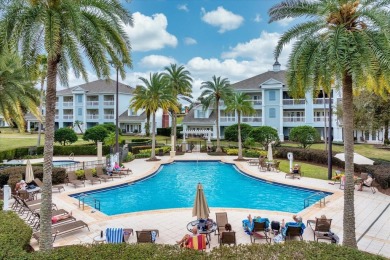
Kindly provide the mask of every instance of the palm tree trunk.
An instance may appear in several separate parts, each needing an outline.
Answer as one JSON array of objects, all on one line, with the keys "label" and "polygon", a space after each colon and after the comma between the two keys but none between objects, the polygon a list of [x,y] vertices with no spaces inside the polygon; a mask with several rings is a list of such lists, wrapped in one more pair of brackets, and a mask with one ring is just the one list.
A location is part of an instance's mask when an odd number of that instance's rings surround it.
[{"label": "palm tree trunk", "polygon": [[241,134],[240,123],[241,117],[241,113],[237,111],[238,113],[238,147],[239,145],[238,150],[238,156],[237,160],[242,160],[244,159],[242,155],[242,145]]},{"label": "palm tree trunk", "polygon": [[149,137],[150,135],[150,112],[147,112],[147,121],[145,127],[146,136]]},{"label": "palm tree trunk", "polygon": [[152,147],[151,156],[149,160],[153,161],[157,159],[155,155],[155,121],[156,119],[155,112],[153,112],[152,121]]},{"label": "palm tree trunk", "polygon": [[217,136],[217,145],[216,152],[218,153],[222,152],[222,150],[220,146],[220,137],[219,120],[219,99],[217,99],[216,102],[216,120]]},{"label": "palm tree trunk", "polygon": [[[40,98],[39,112],[42,116],[43,97],[44,93],[43,90],[44,84],[44,80],[41,80]],[[39,147],[41,142],[41,134],[42,126],[42,122],[39,122],[38,129],[38,134],[37,147]]]},{"label": "palm tree trunk", "polygon": [[43,175],[42,203],[40,211],[40,237],[39,244],[40,250],[45,251],[52,249],[51,216],[52,217],[51,211],[52,205],[52,171],[53,149],[54,137],[55,115],[56,91],[56,85],[57,65],[59,60],[58,56],[57,59],[52,59],[48,60],[47,86],[46,97],[46,107],[45,130],[44,156]]},{"label": "palm tree trunk", "polygon": [[344,195],[344,204],[343,227],[343,245],[355,248],[357,248],[355,229],[354,198],[354,181],[353,177],[354,173],[353,154],[354,150],[353,127],[353,113],[354,115],[353,106],[353,97],[352,80],[352,76],[345,72],[344,71],[343,80],[343,95],[342,99],[343,113],[344,135],[345,168],[345,178],[346,176]]},{"label": "palm tree trunk", "polygon": [[172,114],[172,129],[174,138],[173,139],[174,143],[173,146],[176,152],[177,135],[177,116],[176,112],[173,111]]},{"label": "palm tree trunk", "polygon": [[389,139],[389,129],[388,131],[389,125],[389,120],[385,120],[384,123],[384,138],[382,139],[387,140]]}]

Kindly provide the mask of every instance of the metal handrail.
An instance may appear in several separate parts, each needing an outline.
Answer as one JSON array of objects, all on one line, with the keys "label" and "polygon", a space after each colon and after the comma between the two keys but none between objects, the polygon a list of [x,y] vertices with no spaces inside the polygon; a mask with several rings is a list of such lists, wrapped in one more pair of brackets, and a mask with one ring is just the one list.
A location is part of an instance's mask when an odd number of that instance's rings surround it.
[{"label": "metal handrail", "polygon": [[70,161],[71,160],[74,160],[74,153],[72,152],[69,156]]},{"label": "metal handrail", "polygon": [[80,194],[79,198],[78,196],[79,204],[78,202],[78,206],[80,209],[82,205],[82,209],[84,212],[85,205],[85,201],[86,197],[88,200],[88,198],[93,199],[94,208],[100,211],[100,201],[97,199],[89,195],[85,194]]},{"label": "metal handrail", "polygon": [[[308,207],[310,203],[310,200],[315,198],[312,198],[319,195],[325,195],[325,193],[323,192],[318,192],[316,193],[315,193],[304,199],[304,208]],[[322,207],[322,203],[325,206],[326,205],[325,196],[319,199],[320,203],[320,207]]]}]

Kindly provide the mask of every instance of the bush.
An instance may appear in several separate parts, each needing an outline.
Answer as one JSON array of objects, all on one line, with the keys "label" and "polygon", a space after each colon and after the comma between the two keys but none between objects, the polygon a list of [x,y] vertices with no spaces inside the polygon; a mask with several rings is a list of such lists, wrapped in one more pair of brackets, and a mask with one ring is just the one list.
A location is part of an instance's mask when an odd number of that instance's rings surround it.
[{"label": "bush", "polygon": [[170,136],[171,134],[171,127],[167,127],[169,128],[157,128],[157,135],[166,136]]},{"label": "bush", "polygon": [[[224,134],[225,140],[238,142],[238,124],[234,124],[225,128],[225,130]],[[253,127],[247,124],[240,124],[241,132],[241,140],[244,141],[249,135],[249,134],[253,128]]]},{"label": "bush", "polygon": [[125,157],[123,161],[125,162],[129,162],[134,160],[135,158],[135,156],[130,152],[129,151],[126,157]]},{"label": "bush", "polygon": [[0,161],[5,160],[20,159],[29,154],[29,147],[19,147],[21,148],[17,148],[3,151],[0,152]]},{"label": "bush", "polygon": [[32,229],[15,213],[11,211],[4,211],[0,210],[0,259],[27,259],[27,254],[25,250],[28,248],[29,244],[32,234]]},{"label": "bush", "polygon": [[95,142],[96,145],[98,141],[103,142],[106,137],[107,137],[109,132],[105,127],[101,125],[96,125],[98,126],[95,126],[86,130],[83,137],[83,140],[87,141],[91,141]]},{"label": "bush", "polygon": [[65,146],[68,142],[68,144],[75,143],[78,139],[78,138],[74,130],[69,128],[61,128],[57,130],[56,130],[54,134],[54,141],[59,143]]},{"label": "bush", "polygon": [[267,151],[261,150],[249,149],[245,149],[243,152],[243,156],[248,157],[257,158],[261,156],[259,155],[265,156],[267,155]]},{"label": "bush", "polygon": [[147,143],[153,141],[151,139],[145,138],[147,139],[143,138],[141,139],[132,139],[131,142],[134,143],[145,143],[146,142]]},{"label": "bush", "polygon": [[[159,153],[159,150],[162,149],[164,154],[170,151],[171,149],[171,147],[169,146],[164,146],[162,147],[157,148],[156,146],[155,152],[156,154]],[[146,149],[144,150],[139,150],[139,153],[143,153],[144,154],[148,153],[150,155],[152,151],[152,149]]]},{"label": "bush", "polygon": [[[100,125],[98,125],[103,127],[109,132],[114,132],[115,134],[116,130],[116,125],[112,123],[105,123]],[[122,130],[119,128],[118,129],[118,133],[121,134],[122,134]]]},{"label": "bush", "polygon": [[84,180],[85,178],[85,171],[81,169],[75,171],[75,175],[76,175],[78,180]]},{"label": "bush", "polygon": [[263,126],[259,127],[253,128],[249,135],[251,137],[257,142],[261,143],[265,150],[266,149],[268,148],[268,144],[272,142],[276,142],[279,141],[277,130],[272,127],[268,126]]},{"label": "bush", "polygon": [[149,153],[137,153],[139,154],[135,154],[135,158],[137,159],[144,158],[148,158],[152,155]]},{"label": "bush", "polygon": [[[72,152],[75,156],[80,155],[96,155],[97,153],[97,146],[95,145],[73,145],[69,146],[54,146],[54,155],[65,155],[69,156]],[[106,155],[110,153],[110,147],[106,145],[103,145],[102,150],[103,155]],[[42,152],[43,154],[43,147],[38,147],[38,152]]]},{"label": "bush", "polygon": [[150,145],[144,145],[140,146],[135,146],[131,147],[132,153],[136,155],[136,154],[140,153],[140,149],[141,150],[151,149],[153,147]]},{"label": "bush", "polygon": [[299,126],[291,129],[289,136],[289,140],[300,143],[301,147],[305,149],[309,147],[314,143],[320,140],[320,137],[318,132],[314,127],[310,126]]}]

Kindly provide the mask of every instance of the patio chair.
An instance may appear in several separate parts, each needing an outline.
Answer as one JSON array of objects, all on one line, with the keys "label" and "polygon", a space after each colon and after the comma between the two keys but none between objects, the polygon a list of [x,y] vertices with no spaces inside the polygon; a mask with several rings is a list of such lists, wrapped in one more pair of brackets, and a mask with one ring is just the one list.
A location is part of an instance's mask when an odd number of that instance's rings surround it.
[{"label": "patio chair", "polygon": [[280,161],[275,161],[274,165],[272,167],[274,171],[279,172],[280,171],[279,167],[280,165]]},{"label": "patio chair", "polygon": [[191,236],[188,240],[188,243],[186,247],[192,249],[198,250],[202,250],[202,251],[206,250],[207,244],[207,239],[205,234],[199,234],[199,235],[192,237]]},{"label": "patio chair", "polygon": [[284,178],[291,177],[294,179],[296,177],[300,179],[302,175],[301,166],[299,165],[295,165],[291,171],[291,172],[286,174]]},{"label": "patio chair", "polygon": [[[62,188],[65,192],[65,189],[63,185],[52,185],[52,191],[57,190],[59,191],[57,192],[61,192]],[[43,184],[40,179],[36,178],[35,177],[34,181],[36,185],[42,189],[43,189]]]},{"label": "patio chair", "polygon": [[260,171],[267,171],[268,167],[264,159],[260,159],[259,163],[259,167]]},{"label": "patio chair", "polygon": [[[67,217],[69,218],[63,219],[58,219],[56,223],[52,223],[52,227],[59,225],[61,225],[68,222],[73,222],[77,219],[72,216]],[[36,218],[36,224],[35,222],[34,226],[37,230],[40,226],[40,214],[37,212],[33,214]],[[65,215],[63,214],[53,214],[52,212],[52,217],[56,216]]]},{"label": "patio chair", "polygon": [[96,167],[96,173],[98,177],[99,178],[104,181],[106,182],[106,181],[110,179],[113,180],[113,177],[109,175],[105,174],[104,175],[103,168],[101,167]]},{"label": "patio chair", "polygon": [[[217,230],[216,230],[218,237],[221,233],[221,232],[225,231],[225,226],[228,222],[228,219],[227,212],[217,212],[216,215]],[[219,237],[218,238],[219,240]]]},{"label": "patio chair", "polygon": [[[84,222],[80,220],[77,221],[68,223],[61,225],[53,227],[52,226],[51,232],[52,234],[53,244],[57,236],[65,234],[81,229],[85,227],[89,229],[88,225]],[[33,237],[37,240],[39,241],[40,237],[40,232],[35,232],[37,233],[33,233]]]},{"label": "patio chair", "polygon": [[267,241],[265,242],[271,243],[271,238],[268,236],[269,228],[267,225],[268,222],[269,224],[269,220],[267,219],[263,219],[265,220],[261,222],[255,221],[252,223],[254,224],[253,229],[250,234],[250,238],[252,243],[255,243],[255,240],[258,239],[264,239]]},{"label": "patio chair", "polygon": [[140,231],[136,231],[137,241],[137,243],[154,243],[155,241],[156,236],[156,232],[155,231],[147,230],[142,230]]},{"label": "patio chair", "polygon": [[220,242],[220,246],[224,245],[225,244],[231,245],[232,244],[236,245],[236,238],[234,230],[229,232],[222,232],[221,235]]},{"label": "patio chair", "polygon": [[75,188],[78,186],[79,186],[83,185],[85,188],[85,182],[77,179],[77,177],[74,171],[71,171],[67,173],[68,177],[69,183],[73,184]]},{"label": "patio chair", "polygon": [[342,172],[339,170],[335,170],[335,175],[336,176],[332,177],[333,182],[334,180],[333,184],[336,185],[334,184],[339,184],[341,181],[342,176]]},{"label": "patio chair", "polygon": [[317,243],[319,239],[330,240],[333,238],[327,234],[332,231],[331,230],[331,225],[332,219],[321,218],[317,218],[314,220],[309,220],[307,221],[307,225],[310,226],[313,231],[314,239],[315,241],[317,236]]},{"label": "patio chair", "polygon": [[92,185],[96,182],[97,182],[101,183],[101,179],[96,177],[93,177],[92,172],[92,170],[90,169],[86,169],[85,168],[84,173],[86,180],[90,181]]},{"label": "patio chair", "polygon": [[290,239],[290,240],[295,237],[299,237],[301,241],[303,241],[303,237],[302,236],[304,231],[304,227],[303,223],[301,223],[289,222],[285,224],[285,226],[282,231],[282,234],[285,239],[285,240]]}]

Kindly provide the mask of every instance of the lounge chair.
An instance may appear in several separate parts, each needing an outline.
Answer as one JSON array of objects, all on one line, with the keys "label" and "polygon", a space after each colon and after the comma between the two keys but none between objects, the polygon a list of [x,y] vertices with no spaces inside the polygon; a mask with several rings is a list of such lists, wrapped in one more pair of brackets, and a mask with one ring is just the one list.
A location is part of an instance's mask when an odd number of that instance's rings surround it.
[{"label": "lounge chair", "polygon": [[99,178],[104,181],[106,182],[106,181],[110,179],[113,180],[113,177],[109,175],[103,173],[103,168],[101,167],[96,167],[96,173],[98,177]]},{"label": "lounge chair", "polygon": [[[89,229],[88,225],[84,222],[80,220],[76,221],[67,223],[65,224],[53,227],[51,231],[53,240],[53,244],[57,236],[65,234],[81,229],[85,227]],[[33,237],[39,241],[40,237],[40,232],[35,232],[37,233],[33,233]]]},{"label": "lounge chair", "polygon": [[199,234],[199,235],[192,237],[191,236],[188,240],[188,243],[186,247],[191,249],[200,250],[206,250],[207,245],[207,241],[206,236],[205,234]]},{"label": "lounge chair", "polygon": [[[52,223],[52,227],[59,225],[61,225],[65,223],[72,222],[76,221],[76,219],[72,216],[67,217],[69,218],[63,219],[58,219],[56,223]],[[38,229],[40,226],[40,214],[37,212],[33,214],[36,218],[35,225],[34,223],[34,228]],[[54,215],[52,211],[52,217],[56,216],[65,215],[63,214],[57,214],[56,212]]]},{"label": "lounge chair", "polygon": [[280,165],[280,161],[275,161],[274,165],[272,167],[274,171],[279,172],[280,171],[279,167]]},{"label": "lounge chair", "polygon": [[89,180],[90,181],[92,185],[96,182],[97,182],[101,183],[101,179],[96,177],[93,177],[92,172],[92,170],[90,169],[86,169],[85,168],[84,173],[86,180]]},{"label": "lounge chair", "polygon": [[156,235],[155,231],[145,230],[141,230],[143,231],[136,231],[137,241],[137,243],[154,243],[155,241]]},{"label": "lounge chair", "polygon": [[285,226],[282,231],[282,234],[286,241],[287,238],[291,240],[291,238],[295,237],[299,237],[302,242],[303,238],[302,236],[304,231],[305,225],[302,223],[289,222],[285,224]]},{"label": "lounge chair", "polygon": [[264,220],[260,222],[254,220],[253,225],[254,223],[253,229],[250,234],[250,238],[252,243],[255,243],[255,240],[258,239],[264,239],[269,243],[271,242],[271,238],[268,236],[269,228],[269,220],[266,218],[261,220]]},{"label": "lounge chair", "polygon": [[[63,185],[52,185],[52,191],[54,190],[58,190],[58,192],[62,192],[60,191],[63,190],[65,191],[65,189]],[[36,185],[42,189],[43,189],[43,184],[40,179],[36,178],[35,177],[34,181]]]},{"label": "lounge chair", "polygon": [[[227,212],[217,212],[216,214],[216,218],[217,228],[216,232],[218,232],[218,237],[221,233],[221,232],[225,231],[225,226],[228,222],[228,219]],[[219,237],[218,238],[219,240]]]},{"label": "lounge chair", "polygon": [[78,186],[79,186],[83,185],[85,188],[85,182],[77,179],[77,177],[73,171],[71,171],[67,173],[68,177],[69,183],[73,184],[75,188]]},{"label": "lounge chair", "polygon": [[129,228],[124,228],[123,231],[123,238],[124,242],[128,242],[130,235],[134,234],[133,229]]},{"label": "lounge chair", "polygon": [[330,240],[332,239],[332,237],[328,235],[331,231],[331,225],[332,219],[321,218],[317,218],[314,220],[309,220],[307,221],[307,225],[311,227],[313,231],[315,241],[317,237],[317,243],[319,239]]},{"label": "lounge chair", "polygon": [[119,168],[121,169],[113,170],[111,172],[112,176],[117,177],[115,176],[120,176],[118,177],[125,175],[127,176],[128,175],[132,174],[132,170],[123,168]]},{"label": "lounge chair", "polygon": [[302,175],[301,167],[299,164],[298,166],[294,166],[294,167],[291,171],[291,172],[286,174],[285,177],[285,178],[290,177],[292,177],[294,179],[296,177],[300,179]]},{"label": "lounge chair", "polygon": [[232,244],[236,245],[236,238],[234,230],[229,232],[222,232],[221,235],[220,242],[220,246],[224,245],[225,244],[231,245]]},{"label": "lounge chair", "polygon": [[262,171],[267,171],[268,167],[264,159],[260,159],[259,164],[259,166],[258,166],[261,172]]}]

